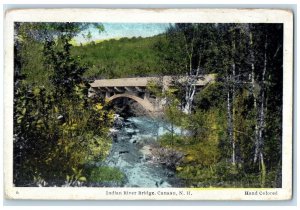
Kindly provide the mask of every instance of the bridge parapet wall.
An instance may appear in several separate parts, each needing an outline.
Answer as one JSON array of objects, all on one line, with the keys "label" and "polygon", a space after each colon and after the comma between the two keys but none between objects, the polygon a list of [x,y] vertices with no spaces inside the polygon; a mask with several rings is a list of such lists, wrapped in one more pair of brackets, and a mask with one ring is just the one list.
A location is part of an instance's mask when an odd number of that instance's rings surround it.
[{"label": "bridge parapet wall", "polygon": [[[91,87],[95,88],[104,87],[146,87],[150,81],[155,81],[159,83],[163,82],[163,86],[170,86],[175,79],[177,82],[182,83],[186,82],[189,78],[190,77],[184,76],[164,76],[162,77],[143,77],[129,78],[109,79],[105,79],[95,80],[92,84],[91,82]],[[197,80],[195,84],[197,86],[204,86],[208,83],[215,80],[216,76],[216,74],[208,74],[204,75],[200,75],[196,78],[195,79]]]},{"label": "bridge parapet wall", "polygon": [[[194,86],[204,86],[211,82],[215,81],[216,75],[214,74],[209,74],[205,75],[201,75],[196,78],[192,78],[192,80],[194,81],[187,81],[191,79],[190,77],[184,76],[174,76],[152,77],[145,77],[129,78],[111,79],[107,79],[95,80],[91,85],[91,90],[102,92],[104,97],[109,101],[113,101],[115,99],[124,97],[129,98],[135,101],[141,105],[147,110],[151,112],[159,112],[163,110],[163,98],[159,101],[155,100],[150,100],[150,95],[146,88],[150,81],[156,82],[162,85],[163,91],[169,88],[174,82],[178,82],[184,84],[185,82],[194,82]],[[92,91],[88,94],[91,96],[95,93]]]}]

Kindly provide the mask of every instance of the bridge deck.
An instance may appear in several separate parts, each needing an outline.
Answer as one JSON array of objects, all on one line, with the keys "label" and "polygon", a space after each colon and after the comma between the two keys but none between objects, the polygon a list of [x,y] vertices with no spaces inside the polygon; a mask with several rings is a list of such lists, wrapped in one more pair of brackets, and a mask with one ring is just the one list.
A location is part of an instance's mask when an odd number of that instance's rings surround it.
[{"label": "bridge deck", "polygon": [[[157,81],[161,80],[161,77],[138,77],[134,78],[130,78],[110,79],[105,79],[95,80],[92,84],[91,82],[91,87],[95,87],[93,88],[100,87],[143,87],[147,86],[148,82],[151,81]],[[214,74],[208,74],[206,75],[201,75],[196,84],[198,86],[203,86],[210,82],[214,80],[216,75]],[[168,86],[175,77],[169,76],[163,76],[163,84],[167,86]],[[181,82],[187,81],[187,77],[183,76],[177,79]]]}]

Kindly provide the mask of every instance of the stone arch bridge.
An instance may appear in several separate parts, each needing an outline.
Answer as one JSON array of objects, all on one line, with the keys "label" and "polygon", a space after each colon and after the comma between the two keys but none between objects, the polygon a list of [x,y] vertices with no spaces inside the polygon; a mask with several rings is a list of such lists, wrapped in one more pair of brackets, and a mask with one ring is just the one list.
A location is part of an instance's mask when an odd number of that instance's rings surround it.
[{"label": "stone arch bridge", "polygon": [[[187,82],[188,77],[182,76],[180,77],[176,76],[164,76],[162,77],[141,77],[131,78],[109,79],[102,79],[96,80],[90,84],[91,86],[89,93],[89,96],[93,96],[96,92],[102,96],[106,98],[107,101],[112,101],[118,98],[127,98],[131,99],[135,101],[139,104],[146,110],[150,112],[161,112],[163,109],[163,100],[157,98],[149,93],[147,89],[147,85],[151,82],[152,83],[160,84],[163,92],[173,85],[175,80],[181,83]],[[215,74],[207,74],[205,75],[201,75],[193,81],[198,90],[215,80]]]}]

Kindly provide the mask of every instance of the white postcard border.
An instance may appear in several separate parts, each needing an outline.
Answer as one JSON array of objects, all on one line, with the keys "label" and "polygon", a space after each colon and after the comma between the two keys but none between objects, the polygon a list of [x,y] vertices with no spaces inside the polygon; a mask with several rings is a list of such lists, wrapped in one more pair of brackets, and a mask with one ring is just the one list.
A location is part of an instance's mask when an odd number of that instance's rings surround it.
[{"label": "white postcard border", "polygon": [[[293,113],[293,16],[292,12],[288,10],[270,9],[21,9],[8,11],[5,16],[5,44],[4,93],[4,131],[5,135],[4,144],[4,173],[5,195],[7,199],[47,199],[64,200],[68,199],[85,200],[201,200],[288,200],[292,198],[292,133],[293,125],[292,121]],[[130,22],[138,22],[165,23],[174,22],[217,23],[284,23],[283,94],[283,107],[282,160],[282,188],[270,188],[266,189],[256,188],[89,188],[85,187],[77,188],[55,188],[14,187],[12,182],[13,156],[13,81],[13,31],[14,22]]]}]

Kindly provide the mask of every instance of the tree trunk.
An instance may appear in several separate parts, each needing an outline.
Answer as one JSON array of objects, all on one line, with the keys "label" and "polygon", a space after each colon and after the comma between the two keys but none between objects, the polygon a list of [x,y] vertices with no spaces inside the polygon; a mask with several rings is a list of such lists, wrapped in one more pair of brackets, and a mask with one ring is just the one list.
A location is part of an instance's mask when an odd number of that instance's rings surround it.
[{"label": "tree trunk", "polygon": [[253,100],[253,108],[255,113],[255,117],[256,121],[255,122],[255,130],[254,137],[255,145],[254,158],[253,160],[255,164],[257,161],[258,155],[259,149],[258,151],[259,145],[259,137],[258,122],[260,122],[256,119],[258,119],[257,108],[257,97],[256,90],[255,71],[255,63],[254,65],[255,59],[254,55],[253,42],[253,35],[250,29],[249,30],[249,39],[250,53],[251,71],[251,84]]},{"label": "tree trunk", "polygon": [[193,82],[188,82],[191,84],[188,84],[186,90],[187,88],[186,93],[186,103],[183,110],[184,113],[189,114],[191,113],[192,105],[194,98],[196,88],[194,84],[193,83],[195,82],[191,81]]},{"label": "tree trunk", "polygon": [[[235,81],[233,78],[232,91],[232,97],[231,101],[232,111],[232,140],[231,139],[232,143],[232,164],[236,164],[236,137],[234,131],[234,127],[235,111],[234,105],[235,89]],[[233,72],[233,77],[234,79],[236,75],[235,72],[235,62],[232,66]]]},{"label": "tree trunk", "polygon": [[262,74],[261,85],[261,100],[259,114],[259,122],[258,133],[259,131],[258,140],[258,153],[260,161],[261,177],[261,187],[264,187],[265,183],[266,174],[266,170],[264,160],[264,150],[263,152],[264,146],[264,137],[265,119],[265,101],[266,103],[265,94],[265,76],[267,69],[267,44],[268,38],[266,34],[266,37],[264,49],[264,65]]},{"label": "tree trunk", "polygon": [[229,78],[231,76],[227,75],[227,112],[227,119],[228,131],[229,141],[232,147],[232,151],[231,160],[232,164],[235,164],[236,162],[235,148],[235,144],[233,132],[234,128],[233,130],[233,95],[231,86],[231,82]]},{"label": "tree trunk", "polygon": [[[193,66],[192,66],[194,50],[194,36],[193,38],[190,45],[190,49],[189,49],[186,37],[184,35],[185,43],[186,41],[185,46],[186,50],[189,60],[189,72],[187,75],[186,93],[185,98],[185,104],[183,110],[184,113],[189,114],[191,113],[192,108],[192,104],[193,102],[196,89],[195,82],[196,84],[198,74],[199,72],[199,68],[197,68],[197,71],[195,75],[193,72]],[[195,32],[196,31],[192,32],[195,33]],[[195,34],[192,35],[195,36]],[[201,52],[200,55],[201,57]]]},{"label": "tree trunk", "polygon": [[[198,66],[195,75],[189,75],[189,81],[190,79],[189,88],[188,94],[186,100],[187,101],[186,105],[184,109],[184,113],[191,113],[193,100],[194,100],[194,95],[195,95],[197,79],[199,75],[201,62],[201,56],[202,54],[200,52],[199,57]],[[192,71],[191,72],[192,74]]]},{"label": "tree trunk", "polygon": [[229,131],[230,136],[230,140],[232,147],[232,155],[231,160],[232,158],[232,164],[235,165],[236,163],[236,138],[234,132],[234,122],[235,116],[234,107],[235,89],[235,85],[236,79],[235,81],[236,76],[236,72],[235,55],[236,51],[235,40],[233,40],[232,43],[232,50],[231,54],[232,58],[232,77],[230,81],[230,85],[231,91],[228,91],[232,93],[228,95],[230,96],[231,94],[231,100],[229,100],[230,104],[230,127]]}]

